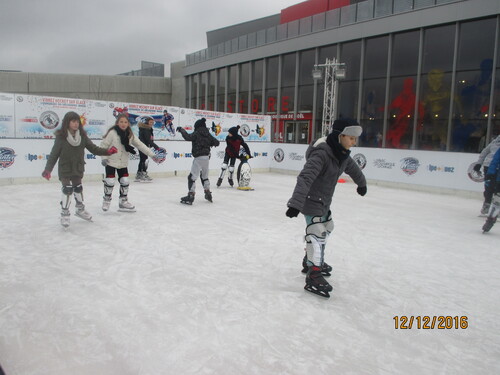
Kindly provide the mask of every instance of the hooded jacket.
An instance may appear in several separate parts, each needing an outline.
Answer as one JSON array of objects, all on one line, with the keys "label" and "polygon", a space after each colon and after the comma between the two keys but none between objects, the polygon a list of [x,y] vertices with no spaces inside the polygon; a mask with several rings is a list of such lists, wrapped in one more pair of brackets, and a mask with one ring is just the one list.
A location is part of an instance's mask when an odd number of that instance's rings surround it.
[{"label": "hooded jacket", "polygon": [[500,135],[499,135],[489,143],[482,151],[479,156],[477,163],[482,165],[487,168],[490,164],[494,156],[498,149],[500,149]]},{"label": "hooded jacket", "polygon": [[187,133],[185,129],[179,127],[182,137],[186,140],[192,142],[192,153],[193,157],[206,156],[210,155],[210,148],[213,147],[219,146],[220,142],[216,138],[211,135],[205,125],[195,125],[195,129],[193,133]]},{"label": "hooded jacket", "polygon": [[335,156],[331,146],[327,142],[327,137],[322,137],[313,144],[309,146],[306,152],[306,163],[297,178],[297,183],[290,200],[288,201],[287,206],[295,208],[305,215],[318,216],[322,216],[328,213],[338,179],[344,172],[349,175],[358,186],[366,186],[366,180],[362,172],[356,163],[349,155],[350,151],[347,151],[347,156],[341,161]]}]

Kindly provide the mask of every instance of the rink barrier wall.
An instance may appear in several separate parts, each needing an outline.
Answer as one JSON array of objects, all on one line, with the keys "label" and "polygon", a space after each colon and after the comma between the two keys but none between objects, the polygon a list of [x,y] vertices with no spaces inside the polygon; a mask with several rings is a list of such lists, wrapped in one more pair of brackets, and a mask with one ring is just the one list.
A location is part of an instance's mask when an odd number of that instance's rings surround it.
[{"label": "rink barrier wall", "polygon": [[[352,149],[351,155],[362,169],[369,182],[391,187],[475,196],[479,196],[483,189],[482,180],[470,173],[471,167],[478,158],[478,154],[390,149],[366,148],[357,147]],[[40,183],[45,181],[41,176],[54,141],[50,139],[0,139],[0,185]],[[248,142],[253,156],[250,162],[254,172],[274,172],[292,174],[298,174],[305,162],[305,152],[308,145],[261,142]],[[181,141],[156,141],[158,145],[165,150],[149,161],[148,173],[153,177],[165,177],[188,174],[192,163],[191,142]],[[86,165],[85,180],[101,180],[104,169],[101,164],[101,158],[86,152]],[[218,175],[224,156],[225,142],[221,142],[220,146],[212,149],[210,165],[210,176]],[[138,155],[131,155],[129,166],[129,175],[135,176],[139,160]],[[57,165],[53,172],[53,181],[57,181]]]}]

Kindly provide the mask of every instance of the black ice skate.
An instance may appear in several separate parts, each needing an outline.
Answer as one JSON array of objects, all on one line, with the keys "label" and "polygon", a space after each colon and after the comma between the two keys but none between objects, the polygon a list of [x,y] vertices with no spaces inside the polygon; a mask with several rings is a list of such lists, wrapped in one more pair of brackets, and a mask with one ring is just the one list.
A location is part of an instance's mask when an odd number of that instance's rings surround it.
[{"label": "black ice skate", "polygon": [[489,232],[495,223],[497,219],[496,217],[488,217],[485,223],[482,228],[483,232],[484,233]]},{"label": "black ice skate", "polygon": [[206,200],[210,201],[208,202],[213,202],[212,198],[212,194],[209,190],[205,190],[205,196],[204,196]]},{"label": "black ice skate", "polygon": [[229,178],[228,181],[229,184],[232,188],[234,186],[234,182],[233,179]]},{"label": "black ice skate", "polygon": [[221,185],[223,180],[221,179],[223,178],[219,178],[216,184],[217,187],[220,187]]},{"label": "black ice skate", "polygon": [[[325,277],[331,276],[332,268],[332,267],[325,262],[324,261],[321,270],[322,275]],[[303,268],[301,272],[305,274],[308,272],[309,267],[307,264],[307,256],[304,256],[302,264]]]},{"label": "black ice skate", "polygon": [[180,203],[191,205],[192,205],[194,200],[194,196],[195,194],[191,192],[189,192],[188,195],[181,198]]},{"label": "black ice skate", "polygon": [[312,266],[309,269],[305,279],[306,283],[304,287],[305,290],[318,295],[322,297],[329,298],[330,296],[329,292],[333,290],[332,286],[325,280],[322,274],[320,267]]}]

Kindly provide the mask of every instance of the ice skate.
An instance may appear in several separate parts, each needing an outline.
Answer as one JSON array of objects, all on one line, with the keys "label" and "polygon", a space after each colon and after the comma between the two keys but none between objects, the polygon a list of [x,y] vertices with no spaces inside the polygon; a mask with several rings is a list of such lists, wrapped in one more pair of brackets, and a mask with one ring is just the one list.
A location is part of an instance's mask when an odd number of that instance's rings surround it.
[{"label": "ice skate", "polygon": [[191,192],[189,192],[188,195],[181,198],[180,203],[186,204],[188,205],[192,205],[193,203],[195,194]]},{"label": "ice skate", "polygon": [[209,190],[205,190],[205,199],[209,201],[209,202],[213,202],[212,198],[212,194]]},{"label": "ice skate", "polygon": [[487,216],[491,205],[490,203],[484,202],[480,212],[480,216]]},{"label": "ice skate", "polygon": [[144,172],[137,172],[136,177],[134,181],[135,182],[144,182]]},{"label": "ice skate", "polygon": [[108,211],[110,206],[111,200],[111,198],[105,197],[103,198],[102,209],[104,211]]},{"label": "ice skate", "polygon": [[229,178],[228,181],[229,184],[232,188],[234,186],[234,182],[233,179]]},{"label": "ice skate", "polygon": [[78,217],[85,220],[90,221],[91,221],[92,217],[90,213],[86,211],[84,206],[83,205],[79,207],[77,205],[77,208],[75,214]]},{"label": "ice skate", "polygon": [[[332,268],[332,267],[325,262],[324,261],[321,270],[322,275],[325,277],[331,276]],[[307,264],[307,256],[304,256],[302,264],[303,268],[301,272],[305,274],[307,273],[309,268]]]},{"label": "ice skate", "polygon": [[153,180],[154,179],[150,177],[147,172],[143,172],[143,178],[142,182],[152,182]]},{"label": "ice skate", "polygon": [[496,217],[488,217],[485,223],[482,228],[483,232],[484,233],[485,233],[489,232],[495,223],[497,219]]},{"label": "ice skate", "polygon": [[222,178],[219,178],[217,181],[216,186],[219,187],[220,187],[223,181]]},{"label": "ice skate", "polygon": [[305,290],[318,295],[322,297],[329,298],[330,296],[329,292],[333,290],[332,286],[325,280],[322,274],[320,267],[312,266],[309,269],[305,279],[306,283],[304,287]]},{"label": "ice skate", "polygon": [[64,228],[68,228],[70,225],[70,214],[69,209],[63,209],[61,213],[61,220],[60,218],[61,224]]},{"label": "ice skate", "polygon": [[128,202],[127,197],[120,197],[119,200],[119,211],[124,212],[135,212],[135,206]]}]

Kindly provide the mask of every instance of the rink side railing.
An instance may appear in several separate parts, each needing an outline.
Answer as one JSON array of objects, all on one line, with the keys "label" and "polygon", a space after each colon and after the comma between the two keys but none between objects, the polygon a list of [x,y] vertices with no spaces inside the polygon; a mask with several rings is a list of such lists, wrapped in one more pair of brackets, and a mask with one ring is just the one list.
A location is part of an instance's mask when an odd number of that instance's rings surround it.
[{"label": "rink side railing", "polygon": [[[478,158],[478,154],[408,150],[365,148],[353,148],[351,154],[370,181],[397,187],[404,187],[441,192],[469,192],[474,196],[483,191],[481,176],[477,176],[470,168]],[[54,141],[50,139],[0,139],[0,185],[31,183],[40,183],[44,181],[41,175]],[[249,142],[253,158],[250,162],[254,172],[276,172],[298,174],[305,162],[305,153],[307,145],[258,142]],[[183,141],[157,141],[156,143],[165,150],[149,163],[149,171],[152,176],[163,177],[188,174],[192,163],[191,143]],[[103,168],[99,157],[86,152],[86,180],[97,180],[102,178]],[[212,176],[220,169],[224,155],[225,141],[220,146],[212,150],[210,167]],[[137,169],[139,158],[133,154],[129,164],[129,172],[133,177]],[[57,177],[57,165],[52,175]]]}]

